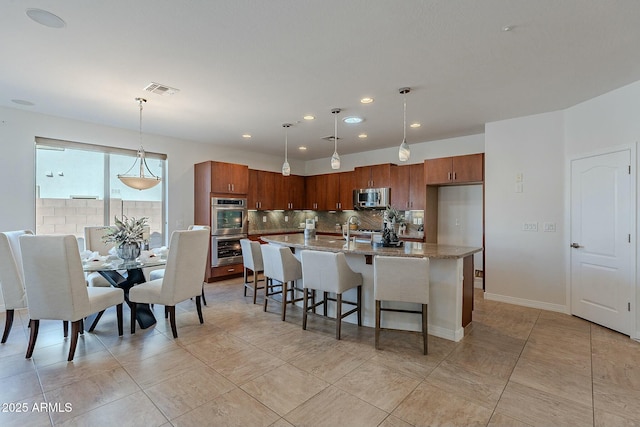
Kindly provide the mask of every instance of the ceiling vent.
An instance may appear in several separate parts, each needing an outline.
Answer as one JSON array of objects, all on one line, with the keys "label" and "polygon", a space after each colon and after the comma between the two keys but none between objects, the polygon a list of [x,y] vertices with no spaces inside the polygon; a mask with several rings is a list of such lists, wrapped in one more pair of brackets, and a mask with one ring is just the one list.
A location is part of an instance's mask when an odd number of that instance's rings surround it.
[{"label": "ceiling vent", "polygon": [[180,91],[179,90],[179,89],[168,87],[168,86],[157,83],[152,82],[144,88],[144,90],[153,93],[160,95],[172,95]]},{"label": "ceiling vent", "polygon": [[[320,139],[325,140],[331,142],[333,142],[335,138],[335,136],[331,135],[332,136],[327,136]],[[337,140],[339,141],[344,138],[338,137]]]}]

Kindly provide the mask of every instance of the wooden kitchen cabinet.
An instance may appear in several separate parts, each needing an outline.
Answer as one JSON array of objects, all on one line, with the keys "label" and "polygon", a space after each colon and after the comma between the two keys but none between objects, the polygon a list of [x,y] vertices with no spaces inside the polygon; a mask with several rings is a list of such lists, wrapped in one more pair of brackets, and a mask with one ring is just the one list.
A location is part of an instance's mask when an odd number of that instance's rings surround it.
[{"label": "wooden kitchen cabinet", "polygon": [[392,168],[398,167],[396,165],[388,163],[389,164],[384,164],[360,167],[356,167],[354,171],[355,181],[355,188],[372,188],[391,187],[391,174]]},{"label": "wooden kitchen cabinet", "polygon": [[276,180],[278,174],[274,172],[255,170],[249,170],[249,181],[248,206],[249,209],[267,210],[278,209],[277,205]]},{"label": "wooden kitchen cabinet", "polygon": [[442,185],[455,184],[476,183],[483,182],[484,178],[484,153],[476,154],[425,160],[424,167],[425,181],[426,185]]},{"label": "wooden kitchen cabinet", "polygon": [[[212,161],[195,164],[197,175],[199,174],[201,179],[210,181],[207,186],[211,193],[228,194],[247,195],[249,186],[249,175],[248,166],[244,165]],[[196,176],[196,180],[198,180],[198,176]]]},{"label": "wooden kitchen cabinet", "polygon": [[423,210],[425,206],[425,193],[424,168],[424,164],[414,164],[412,165],[406,165],[398,166],[392,169],[391,180],[391,205],[397,209],[404,210]]},{"label": "wooden kitchen cabinet", "polygon": [[305,177],[296,175],[283,176],[282,174],[276,174],[275,179],[275,189],[276,205],[275,209],[292,210],[304,209],[305,205]]},{"label": "wooden kitchen cabinet", "polygon": [[327,195],[327,191],[326,184],[327,180],[326,175],[314,175],[305,177],[306,204],[306,209],[317,210],[323,210],[326,205]]},{"label": "wooden kitchen cabinet", "polygon": [[339,199],[338,201],[339,205],[338,209],[343,210],[354,210],[353,193],[354,188],[355,190],[355,177],[353,171],[339,173],[340,177],[339,192]]}]

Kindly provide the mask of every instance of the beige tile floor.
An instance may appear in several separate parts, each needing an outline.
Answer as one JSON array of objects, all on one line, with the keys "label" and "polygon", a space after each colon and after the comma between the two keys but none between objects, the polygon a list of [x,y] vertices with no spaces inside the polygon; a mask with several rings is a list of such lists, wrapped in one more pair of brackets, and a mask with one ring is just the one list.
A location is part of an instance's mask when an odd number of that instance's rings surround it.
[{"label": "beige tile floor", "polygon": [[114,310],[107,312],[94,333],[86,333],[79,341],[74,362],[66,363],[69,342],[62,337],[61,322],[43,322],[33,360],[24,359],[28,335],[26,310],[18,314],[9,341],[0,348],[0,426],[426,426],[431,425],[470,426],[607,426],[640,425],[640,344],[624,336],[575,317],[484,300],[478,291],[471,329],[459,344],[429,336],[429,356],[422,356],[419,334],[391,331],[382,332],[382,350],[374,350],[372,329],[344,324],[341,342],[334,339],[334,322],[311,316],[308,331],[301,330],[301,309],[289,309],[286,322],[281,321],[276,304],[267,313],[242,295],[241,279],[206,285],[205,325],[198,324],[194,303],[188,300],[178,306],[178,339],[173,340],[161,306],[154,309],[159,321],[155,327],[117,337]]}]

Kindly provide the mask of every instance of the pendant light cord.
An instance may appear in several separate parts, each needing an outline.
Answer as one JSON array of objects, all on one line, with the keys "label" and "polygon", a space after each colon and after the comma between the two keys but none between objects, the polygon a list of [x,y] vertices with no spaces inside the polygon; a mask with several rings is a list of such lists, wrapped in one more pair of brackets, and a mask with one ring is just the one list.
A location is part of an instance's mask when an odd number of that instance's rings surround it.
[{"label": "pendant light cord", "polygon": [[337,133],[337,119],[338,111],[334,112],[334,154],[338,153],[337,152],[337,142],[338,138]]},{"label": "pendant light cord", "polygon": [[406,95],[407,94],[403,95],[403,103],[404,107],[403,114],[403,141],[406,141]]}]

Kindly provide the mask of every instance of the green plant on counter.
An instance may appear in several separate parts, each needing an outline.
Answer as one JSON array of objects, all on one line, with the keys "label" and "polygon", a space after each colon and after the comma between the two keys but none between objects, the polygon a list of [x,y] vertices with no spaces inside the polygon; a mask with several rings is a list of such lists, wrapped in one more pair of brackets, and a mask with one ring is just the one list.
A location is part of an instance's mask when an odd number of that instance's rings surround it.
[{"label": "green plant on counter", "polygon": [[386,208],[385,212],[385,216],[388,222],[390,223],[394,222],[398,224],[402,224],[406,221],[405,220],[404,216],[400,214],[400,212],[396,209],[389,205]]}]

